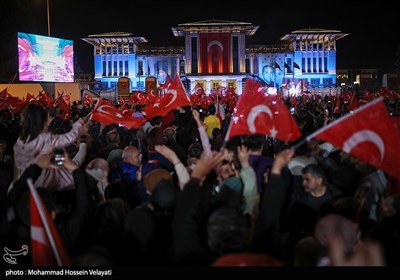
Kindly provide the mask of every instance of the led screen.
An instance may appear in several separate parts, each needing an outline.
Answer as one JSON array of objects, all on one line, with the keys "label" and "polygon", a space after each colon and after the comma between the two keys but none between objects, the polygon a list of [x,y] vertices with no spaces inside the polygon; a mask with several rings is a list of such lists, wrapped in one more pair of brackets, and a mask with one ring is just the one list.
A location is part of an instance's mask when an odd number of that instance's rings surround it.
[{"label": "led screen", "polygon": [[18,32],[18,47],[19,69],[19,80],[24,81],[62,82],[74,82],[74,74],[73,41],[69,40]]}]

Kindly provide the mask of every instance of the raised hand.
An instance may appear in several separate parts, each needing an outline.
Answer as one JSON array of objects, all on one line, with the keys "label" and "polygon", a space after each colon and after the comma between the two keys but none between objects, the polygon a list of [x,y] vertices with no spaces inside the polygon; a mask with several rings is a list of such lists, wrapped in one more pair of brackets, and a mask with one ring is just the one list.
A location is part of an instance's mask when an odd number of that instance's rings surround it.
[{"label": "raised hand", "polygon": [[222,162],[224,158],[224,156],[221,152],[210,154],[208,155],[203,152],[200,157],[200,158],[197,162],[195,167],[191,175],[194,178],[196,178],[200,180],[204,179],[211,171],[216,166]]}]

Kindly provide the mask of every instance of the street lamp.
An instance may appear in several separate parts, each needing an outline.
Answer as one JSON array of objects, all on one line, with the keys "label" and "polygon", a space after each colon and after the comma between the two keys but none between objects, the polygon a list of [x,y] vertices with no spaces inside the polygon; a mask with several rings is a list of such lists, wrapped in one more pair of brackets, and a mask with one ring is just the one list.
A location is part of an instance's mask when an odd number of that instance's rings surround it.
[{"label": "street lamp", "polygon": [[47,0],[47,19],[48,33],[49,38],[50,36],[50,15],[49,4],[49,0]]}]

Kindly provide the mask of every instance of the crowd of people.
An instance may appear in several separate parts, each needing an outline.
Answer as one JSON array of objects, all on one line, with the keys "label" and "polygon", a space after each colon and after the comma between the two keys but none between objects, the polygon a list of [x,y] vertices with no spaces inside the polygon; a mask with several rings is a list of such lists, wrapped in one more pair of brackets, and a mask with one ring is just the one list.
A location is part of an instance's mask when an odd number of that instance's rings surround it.
[{"label": "crowd of people", "polygon": [[[166,117],[156,116],[139,129],[128,129],[117,124],[105,125],[89,119],[91,108],[86,107],[79,101],[71,105],[71,118],[67,120],[52,115],[40,104],[30,103],[20,115],[13,115],[7,110],[1,111],[0,118],[0,210],[0,248],[18,249],[31,243],[28,178],[32,178],[49,212],[74,265],[79,266],[285,266],[333,266],[338,265],[399,266],[400,185],[398,180],[325,142],[313,138],[293,150],[292,145],[264,135],[243,135],[224,141],[231,117],[231,109],[225,108],[223,119],[216,117],[218,104],[210,104],[207,109],[184,107],[171,111]],[[348,112],[346,101],[337,111],[330,97],[310,98],[285,98],[286,105],[294,108],[293,113],[303,137]],[[399,99],[385,102],[392,115],[399,114]],[[57,147],[64,150],[61,165],[54,162],[54,151]],[[28,256],[18,258],[19,264],[32,265],[30,250]],[[139,106],[133,106],[136,117],[144,117]]]}]

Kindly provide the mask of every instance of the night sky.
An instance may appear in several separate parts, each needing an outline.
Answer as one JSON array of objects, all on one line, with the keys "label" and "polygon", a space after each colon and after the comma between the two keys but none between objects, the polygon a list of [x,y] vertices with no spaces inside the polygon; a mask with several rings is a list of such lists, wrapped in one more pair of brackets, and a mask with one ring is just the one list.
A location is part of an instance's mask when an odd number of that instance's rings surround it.
[{"label": "night sky", "polygon": [[[307,28],[315,28],[339,30],[351,34],[337,42],[337,68],[379,68],[389,72],[395,70],[396,50],[400,42],[400,34],[397,11],[386,1],[378,1],[373,6],[361,1],[275,1],[243,1],[242,5],[229,5],[230,1],[163,1],[113,0],[109,1],[75,0],[49,0],[51,36],[73,40],[76,62],[83,73],[93,73],[93,47],[80,39],[92,34],[120,31],[147,38],[151,46],[184,46],[183,38],[174,38],[170,28],[182,23],[214,19],[248,22],[260,26],[255,35],[247,38],[247,44],[271,44],[279,42],[280,37],[292,31]],[[12,80],[17,70],[17,31],[47,36],[47,23],[46,0],[0,0],[1,16],[0,28],[3,41],[0,54],[0,83],[8,82]]]}]

